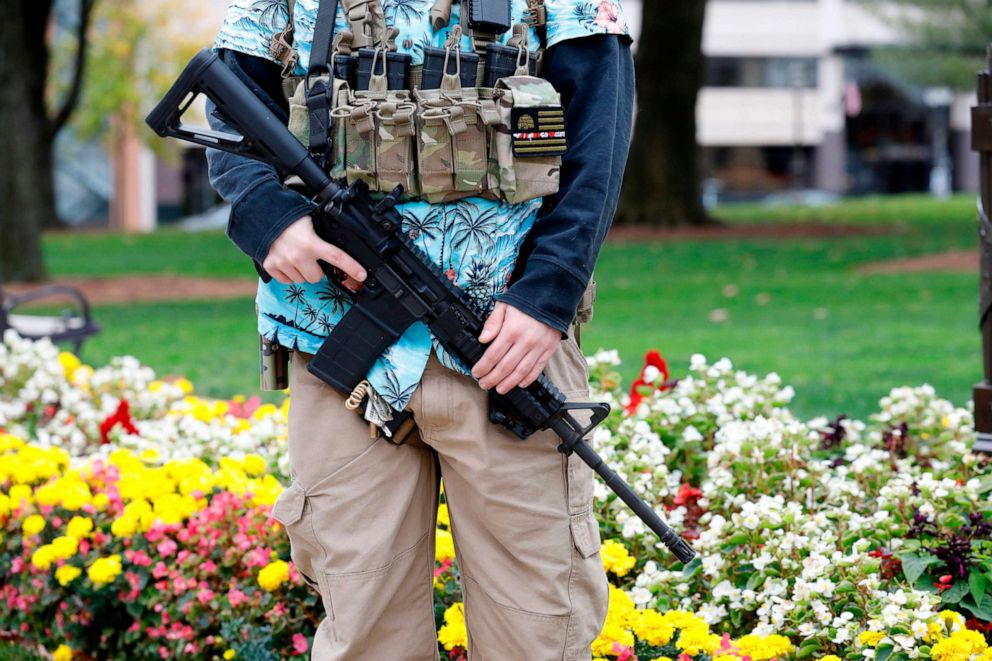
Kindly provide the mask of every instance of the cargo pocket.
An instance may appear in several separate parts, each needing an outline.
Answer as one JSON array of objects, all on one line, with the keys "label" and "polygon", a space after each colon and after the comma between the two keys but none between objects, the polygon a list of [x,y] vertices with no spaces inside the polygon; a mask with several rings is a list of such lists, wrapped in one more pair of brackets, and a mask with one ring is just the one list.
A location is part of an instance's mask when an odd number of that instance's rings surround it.
[{"label": "cargo pocket", "polygon": [[391,191],[397,186],[402,186],[406,193],[415,196],[417,185],[413,154],[415,129],[414,124],[414,115],[417,107],[413,102],[400,100],[389,100],[379,104],[376,113],[376,125],[377,139],[375,145],[379,189],[385,192]]},{"label": "cargo pocket", "polygon": [[511,204],[555,194],[559,189],[561,158],[566,148],[564,115],[559,95],[548,81],[530,76],[514,76],[500,79],[494,93],[500,122],[493,132],[491,149],[496,158],[495,171],[501,196]]},{"label": "cargo pocket", "polygon": [[294,483],[282,492],[271,508],[271,517],[283,525],[290,540],[291,550],[291,558],[299,573],[306,583],[323,594],[317,579],[319,575],[316,562],[318,557],[323,556],[323,551],[314,538],[309,526],[310,508],[306,493],[298,483]]},{"label": "cargo pocket", "polygon": [[590,558],[600,550],[601,542],[599,527],[594,511],[588,510],[583,513],[571,516],[570,525],[573,543],[576,549],[583,558]]}]

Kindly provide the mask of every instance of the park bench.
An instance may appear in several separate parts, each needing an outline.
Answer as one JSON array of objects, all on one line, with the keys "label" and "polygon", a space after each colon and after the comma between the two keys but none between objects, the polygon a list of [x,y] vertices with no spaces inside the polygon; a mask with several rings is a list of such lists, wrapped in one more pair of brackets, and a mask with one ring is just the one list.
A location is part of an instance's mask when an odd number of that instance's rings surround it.
[{"label": "park bench", "polygon": [[[0,335],[10,328],[22,337],[34,340],[46,338],[55,343],[67,342],[72,344],[74,353],[79,354],[83,343],[87,338],[99,332],[101,327],[92,319],[89,304],[80,291],[65,285],[47,285],[15,295],[6,295],[0,288]],[[61,314],[53,315],[14,313],[15,308],[30,303],[43,302],[47,299],[66,299],[71,299],[75,304],[75,309],[65,309]]]}]

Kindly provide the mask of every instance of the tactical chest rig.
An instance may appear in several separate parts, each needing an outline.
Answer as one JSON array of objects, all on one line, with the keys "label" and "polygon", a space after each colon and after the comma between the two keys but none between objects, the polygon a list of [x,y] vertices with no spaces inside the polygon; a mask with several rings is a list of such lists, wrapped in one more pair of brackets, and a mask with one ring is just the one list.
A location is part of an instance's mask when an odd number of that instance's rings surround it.
[{"label": "tactical chest rig", "polygon": [[[424,47],[423,63],[413,64],[411,54],[398,52],[395,41],[399,30],[386,23],[380,0],[320,0],[308,69],[305,77],[291,77],[298,58],[292,47],[292,1],[288,27],[273,38],[270,53],[284,64],[284,89],[290,105],[289,128],[334,179],[365,182],[372,191],[389,192],[401,185],[407,197],[438,203],[476,196],[517,203],[555,193],[558,189],[561,157],[566,148],[564,114],[558,94],[549,82],[536,76],[543,48],[532,54],[528,42],[529,27],[535,27],[543,40],[546,17],[544,0],[530,0],[522,22],[511,25],[511,0],[462,0],[461,23],[452,27],[444,48]],[[430,13],[431,27],[435,32],[449,25],[452,0],[437,0]],[[343,4],[350,30],[334,35],[334,21],[339,1]],[[472,52],[462,52],[462,33],[470,34]],[[496,43],[500,35],[513,29],[506,46]]]}]

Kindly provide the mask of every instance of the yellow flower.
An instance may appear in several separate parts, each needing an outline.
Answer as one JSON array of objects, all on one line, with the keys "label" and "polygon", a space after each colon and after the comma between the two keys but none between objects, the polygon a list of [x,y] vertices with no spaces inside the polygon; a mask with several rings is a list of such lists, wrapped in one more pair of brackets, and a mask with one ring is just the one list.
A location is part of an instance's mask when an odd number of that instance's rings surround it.
[{"label": "yellow flower", "polygon": [[676,645],[682,652],[691,656],[697,656],[701,651],[710,654],[719,649],[721,642],[721,636],[709,633],[707,628],[705,631],[697,628],[689,628],[681,631],[677,640]]},{"label": "yellow flower", "polygon": [[30,504],[32,501],[32,497],[33,491],[31,487],[24,484],[16,484],[9,489],[8,494],[12,507],[15,508],[23,504]]},{"label": "yellow flower", "polygon": [[[941,640],[934,645],[931,650],[931,658],[935,661],[967,661],[974,655],[981,654],[987,650],[988,646],[983,635],[979,632],[966,629],[958,629],[948,637]],[[944,618],[944,614],[951,611],[943,611],[940,615]]]},{"label": "yellow flower", "polygon": [[793,645],[787,637],[777,634],[762,636],[751,634],[743,637],[736,642],[742,656],[748,656],[754,661],[764,661],[771,659],[783,657],[793,651]]},{"label": "yellow flower", "polygon": [[222,655],[224,659],[228,660],[233,659],[236,655],[236,651],[233,649],[227,649]]},{"label": "yellow flower", "polygon": [[739,661],[739,657],[731,654],[720,654],[722,655],[717,655],[712,658],[712,661]]},{"label": "yellow flower", "polygon": [[61,536],[54,538],[50,545],[52,548],[55,559],[67,559],[75,555],[78,549],[78,541],[75,537],[67,536]]},{"label": "yellow flower", "polygon": [[193,385],[186,377],[181,377],[173,382],[175,386],[176,386],[182,391],[184,395],[190,395],[193,391]]},{"label": "yellow flower", "polygon": [[455,550],[453,540],[451,533],[446,530],[438,528],[436,531],[436,549],[435,556],[437,561],[442,562],[455,558]]},{"label": "yellow flower", "polygon": [[447,503],[440,503],[438,506],[437,521],[438,525],[442,526],[446,529],[450,529],[450,518]]},{"label": "yellow flower", "polygon": [[95,585],[100,586],[113,582],[121,573],[122,567],[120,555],[115,554],[104,558],[99,558],[90,565],[87,571],[87,575]]},{"label": "yellow flower", "polygon": [[271,592],[277,589],[284,583],[289,580],[289,572],[288,563],[281,560],[277,560],[270,563],[259,572],[258,579],[258,584],[266,591]]},{"label": "yellow flower", "polygon": [[109,496],[104,493],[99,493],[92,497],[92,503],[95,508],[99,511],[104,511],[109,504]]},{"label": "yellow flower", "polygon": [[603,542],[600,551],[605,570],[614,573],[616,576],[621,577],[627,574],[630,569],[634,567],[636,560],[628,552],[626,548],[622,543],[611,539]]},{"label": "yellow flower", "polygon": [[7,516],[10,512],[12,508],[12,504],[10,498],[6,494],[0,493],[0,518]]},{"label": "yellow flower", "polygon": [[264,458],[256,454],[249,454],[244,457],[242,464],[244,472],[250,475],[263,475],[267,470],[268,466]]},{"label": "yellow flower", "polygon": [[73,516],[67,526],[66,534],[77,539],[77,540],[86,538],[93,529],[93,521],[87,517],[79,516]]},{"label": "yellow flower", "polygon": [[55,577],[61,586],[66,586],[81,575],[82,571],[80,568],[70,565],[64,565],[56,569],[55,573]]},{"label": "yellow flower", "polygon": [[41,532],[46,527],[46,521],[41,515],[35,514],[25,518],[22,524],[22,531],[25,536],[32,536]]},{"label": "yellow flower", "polygon": [[447,608],[444,614],[444,623],[438,632],[438,640],[448,652],[457,647],[467,648],[467,631],[464,618],[464,603],[458,602]]},{"label": "yellow flower", "polygon": [[73,655],[73,650],[68,646],[62,643],[53,653],[53,661],[70,661]]},{"label": "yellow flower", "polygon": [[63,369],[64,374],[67,378],[71,378],[73,372],[81,366],[81,361],[77,356],[71,353],[62,351],[57,358]]},{"label": "yellow flower", "polygon": [[607,616],[603,627],[599,635],[592,645],[593,654],[602,656],[614,655],[614,643],[629,647],[634,645],[634,635],[631,630],[632,622],[638,615],[632,599],[622,590],[610,584],[609,589],[609,603]]},{"label": "yellow flower", "polygon": [[887,635],[883,632],[877,631],[864,631],[858,635],[858,643],[864,646],[874,647]]},{"label": "yellow flower", "polygon": [[20,438],[11,434],[5,433],[0,433],[0,452],[5,452],[9,450],[16,450],[24,446],[25,442]]},{"label": "yellow flower", "polygon": [[55,556],[52,546],[47,544],[40,547],[33,552],[31,558],[31,564],[39,569],[47,570],[55,560]]},{"label": "yellow flower", "polygon": [[818,660],[821,661],[842,661],[839,656],[833,655],[825,655]]},{"label": "yellow flower", "polygon": [[653,609],[638,611],[633,622],[633,630],[637,638],[644,641],[653,646],[663,646],[669,643],[674,635],[675,629],[665,618],[662,614]]}]

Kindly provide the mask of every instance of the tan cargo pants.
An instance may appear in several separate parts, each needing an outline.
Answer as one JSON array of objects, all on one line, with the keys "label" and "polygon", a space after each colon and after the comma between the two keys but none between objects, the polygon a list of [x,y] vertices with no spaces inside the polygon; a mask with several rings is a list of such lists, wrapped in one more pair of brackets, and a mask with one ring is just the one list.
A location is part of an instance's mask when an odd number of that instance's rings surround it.
[{"label": "tan cargo pants", "polygon": [[[599,556],[600,536],[592,508],[592,472],[578,457],[559,454],[555,435],[543,431],[525,442],[488,421],[487,395],[473,380],[442,367],[432,355],[420,385],[409,404],[419,428],[408,443],[399,447],[369,438],[368,424],[344,406],[342,397],[304,369],[308,355],[293,354],[288,448],[294,482],[276,501],[272,515],[286,526],[296,566],[321,596],[327,615],[317,630],[312,649],[312,660],[432,661],[438,658],[433,606],[434,545],[439,477],[443,477],[464,596],[470,660],[590,660],[590,646],[602,627],[608,604],[608,582]],[[588,397],[586,363],[573,338],[564,339],[545,371],[571,400]]]}]

